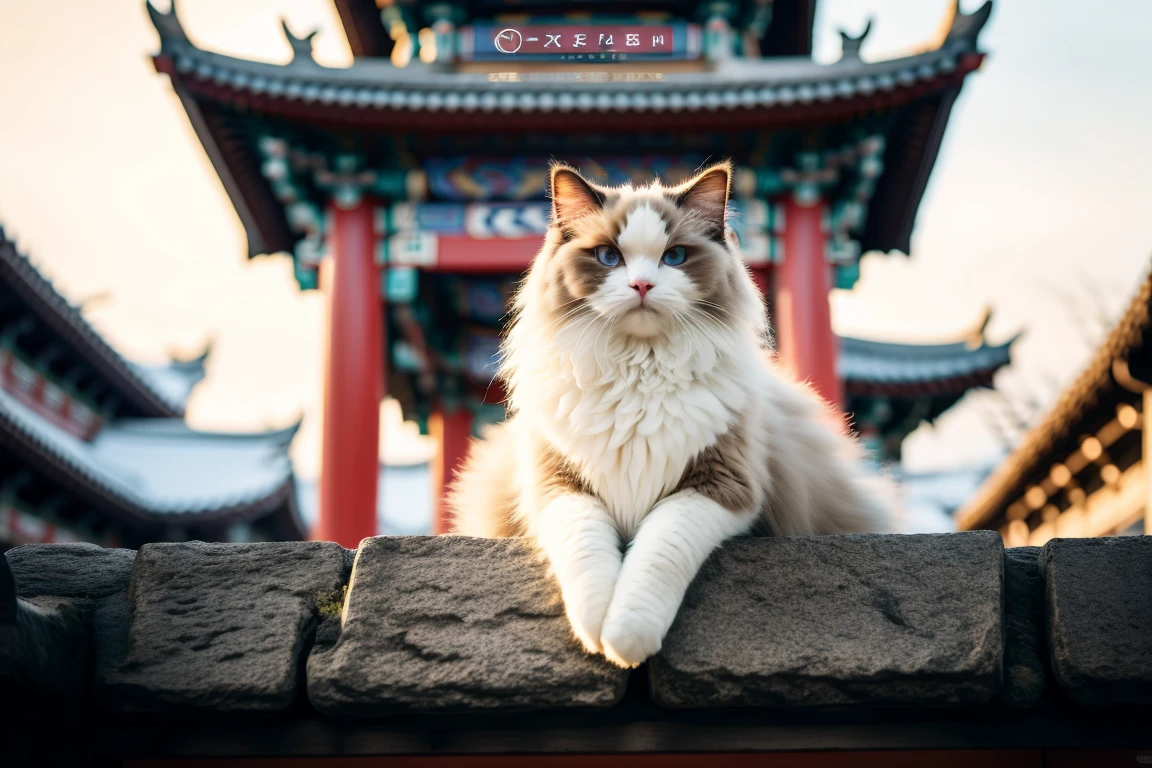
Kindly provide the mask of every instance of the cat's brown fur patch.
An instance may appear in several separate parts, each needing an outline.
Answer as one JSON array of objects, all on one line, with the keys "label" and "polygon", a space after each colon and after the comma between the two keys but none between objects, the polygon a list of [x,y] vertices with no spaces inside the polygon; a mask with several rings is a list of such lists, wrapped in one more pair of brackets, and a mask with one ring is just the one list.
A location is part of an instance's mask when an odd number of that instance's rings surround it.
[{"label": "cat's brown fur patch", "polygon": [[744,429],[738,425],[733,425],[715,444],[703,450],[689,463],[675,491],[694,490],[731,511],[741,513],[751,510],[756,504],[756,494],[753,484],[753,473],[744,456]]},{"label": "cat's brown fur patch", "polygon": [[540,481],[540,492],[542,501],[547,501],[563,493],[578,493],[588,495],[595,495],[593,489],[581,476],[578,470],[557,450],[542,441],[536,448],[536,459]]}]

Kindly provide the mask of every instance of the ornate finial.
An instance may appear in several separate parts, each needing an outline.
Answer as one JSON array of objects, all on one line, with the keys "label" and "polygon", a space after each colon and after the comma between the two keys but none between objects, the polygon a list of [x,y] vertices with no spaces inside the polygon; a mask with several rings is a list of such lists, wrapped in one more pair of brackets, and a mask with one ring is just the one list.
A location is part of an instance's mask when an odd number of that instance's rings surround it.
[{"label": "ornate finial", "polygon": [[191,367],[199,367],[203,374],[203,367],[211,354],[216,344],[216,334],[209,334],[203,342],[200,351],[189,354],[183,351],[170,348],[167,354],[171,365]]},{"label": "ornate finial", "polygon": [[177,15],[177,0],[170,0],[170,10],[166,13],[159,11],[150,0],[146,0],[146,8],[153,24],[160,36],[162,45],[168,41],[188,42],[188,38]]},{"label": "ornate finial", "polygon": [[205,340],[201,352],[193,358],[202,364],[206,363],[208,359],[211,355],[215,348],[217,343],[217,339],[216,334],[212,333]]},{"label": "ornate finial", "polygon": [[945,20],[946,27],[945,42],[958,40],[974,44],[979,33],[988,20],[992,10],[992,0],[987,0],[975,11],[967,15],[960,9],[960,0],[956,0],[949,15]]},{"label": "ornate finial", "polygon": [[985,333],[993,314],[992,307],[986,305],[983,310],[980,320],[970,329],[966,335],[966,341],[968,346],[973,349],[978,348],[986,342],[986,338]]},{"label": "ornate finial", "polygon": [[317,30],[313,30],[302,38],[295,36],[288,27],[286,20],[282,18],[281,23],[283,31],[293,50],[293,61],[303,58],[312,61],[312,38],[317,35]]},{"label": "ornate finial", "polygon": [[860,49],[871,29],[873,19],[869,18],[866,23],[865,27],[857,37],[851,37],[844,29],[839,30],[842,43],[842,60],[860,59]]}]

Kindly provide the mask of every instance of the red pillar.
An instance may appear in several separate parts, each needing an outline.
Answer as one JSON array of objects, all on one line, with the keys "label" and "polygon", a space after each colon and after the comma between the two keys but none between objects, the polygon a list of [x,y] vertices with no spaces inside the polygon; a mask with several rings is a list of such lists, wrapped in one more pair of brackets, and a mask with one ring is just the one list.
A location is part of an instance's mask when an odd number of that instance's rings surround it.
[{"label": "red pillar", "polygon": [[431,476],[432,483],[433,515],[433,534],[440,535],[448,532],[450,524],[445,496],[447,489],[466,456],[472,425],[472,414],[466,409],[461,408],[448,411],[440,409],[432,414],[429,420],[429,434],[437,443],[437,451],[433,461]]},{"label": "red pillar", "polygon": [[313,538],[336,542],[348,548],[356,548],[361,539],[377,534],[377,499],[379,471],[379,406],[384,393],[383,318],[379,271],[375,263],[375,241],[372,203],[363,199],[349,208],[333,204],[330,210],[331,231],[329,245],[332,262],[327,358],[325,374],[323,451],[320,484],[320,519]]},{"label": "red pillar", "polygon": [[781,364],[801,381],[808,381],[822,397],[838,408],[844,405],[843,388],[836,367],[839,350],[838,340],[832,330],[829,301],[832,268],[825,258],[825,238],[822,229],[823,203],[820,199],[805,205],[790,197],[782,202],[784,212],[783,263],[777,266],[774,277],[775,297],[775,333]]}]

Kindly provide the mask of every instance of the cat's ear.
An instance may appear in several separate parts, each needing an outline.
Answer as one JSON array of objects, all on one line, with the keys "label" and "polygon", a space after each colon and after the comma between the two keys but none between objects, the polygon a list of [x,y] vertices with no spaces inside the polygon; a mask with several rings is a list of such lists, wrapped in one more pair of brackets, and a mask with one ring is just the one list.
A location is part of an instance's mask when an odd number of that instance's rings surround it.
[{"label": "cat's ear", "polygon": [[712,238],[722,241],[724,237],[727,206],[732,173],[731,164],[726,161],[706,169],[689,181],[674,190],[673,196],[681,210],[695,212],[703,223],[708,224]]},{"label": "cat's ear", "polygon": [[569,166],[558,164],[551,167],[550,190],[552,201],[553,222],[565,222],[601,210],[605,200],[604,195],[596,189],[577,172]]}]

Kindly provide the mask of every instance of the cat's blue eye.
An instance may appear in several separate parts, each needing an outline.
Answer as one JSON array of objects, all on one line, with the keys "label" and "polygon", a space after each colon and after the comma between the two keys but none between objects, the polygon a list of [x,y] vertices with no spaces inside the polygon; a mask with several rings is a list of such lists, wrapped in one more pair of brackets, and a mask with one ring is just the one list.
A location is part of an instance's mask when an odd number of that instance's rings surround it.
[{"label": "cat's blue eye", "polygon": [[618,251],[608,246],[598,246],[594,252],[598,262],[607,267],[616,267],[620,262],[621,258]]},{"label": "cat's blue eye", "polygon": [[669,266],[681,266],[686,260],[686,249],[680,245],[667,250],[663,255],[662,262]]}]

